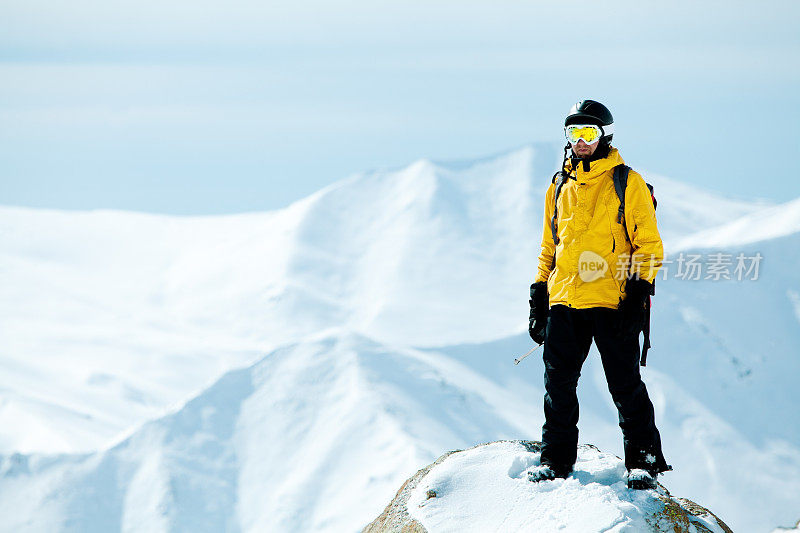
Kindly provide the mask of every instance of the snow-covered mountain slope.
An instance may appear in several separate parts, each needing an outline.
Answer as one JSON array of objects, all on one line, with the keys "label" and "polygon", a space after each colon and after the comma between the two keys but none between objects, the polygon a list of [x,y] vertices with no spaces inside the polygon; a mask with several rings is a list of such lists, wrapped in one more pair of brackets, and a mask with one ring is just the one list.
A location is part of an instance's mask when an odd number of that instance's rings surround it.
[{"label": "snow-covered mountain slope", "polygon": [[393,350],[356,336],[345,334],[278,349],[252,367],[230,372],[175,414],[147,424],[113,449],[89,455],[3,457],[0,481],[0,531],[269,531],[353,531],[363,526],[384,504],[398,481],[445,447],[486,439],[495,434],[510,436],[524,430],[524,416],[517,417],[508,391],[445,356],[408,349]]},{"label": "snow-covered mountain slope", "polygon": [[[176,413],[148,423],[112,449],[91,454],[54,456],[16,454],[0,458],[0,516],[13,517],[0,525],[0,531],[304,531],[356,531],[377,516],[405,478],[447,450],[505,438],[538,438],[542,421],[540,363],[514,367],[510,356],[527,343],[520,336],[482,346],[456,347],[447,352],[387,346],[344,331],[332,331],[312,340],[279,348],[251,367],[232,371]],[[752,445],[744,433],[716,417],[668,376],[649,370],[648,379],[671,460],[678,469],[662,478],[666,487],[714,509],[737,531],[768,531],[771,525],[791,521],[800,491],[800,453],[774,456]],[[592,356],[580,387],[582,439],[605,444],[618,453],[622,442],[604,383],[596,379],[600,364]],[[675,489],[690,479],[691,495]],[[702,500],[713,498],[719,509]]]},{"label": "snow-covered mountain slope", "polygon": [[774,206],[771,202],[761,199],[754,199],[747,201],[724,197],[702,189],[702,182],[698,184],[694,181],[680,181],[657,174],[650,173],[644,169],[640,171],[647,182],[654,186],[654,193],[657,200],[657,216],[659,223],[659,229],[666,248],[674,249],[683,238],[717,227]]},{"label": "snow-covered mountain slope", "polygon": [[[238,322],[235,317],[247,314],[267,300],[258,281],[263,277],[279,278],[284,270],[280,260],[291,246],[280,238],[295,226],[299,205],[278,213],[190,219],[117,212],[64,212],[10,208],[0,209],[0,266],[3,278],[0,300],[0,450],[76,451],[95,448],[136,423],[160,414],[198,392],[231,367],[242,365],[258,356],[263,345],[256,320]],[[262,305],[263,330],[269,330],[269,306]],[[254,266],[252,256],[264,254],[260,265]],[[227,272],[214,279],[212,273],[222,268]],[[289,331],[290,320],[282,324]]]},{"label": "snow-covered mountain slope", "polygon": [[[499,304],[510,301],[515,287],[507,284],[498,294],[497,280],[512,277],[524,285],[537,244],[525,237],[538,218],[539,190],[547,184],[541,169],[555,166],[556,151],[547,145],[525,148],[498,157],[446,167],[423,160],[396,171],[377,171],[352,177],[278,212],[216,217],[172,217],[107,211],[67,212],[13,208],[0,208],[0,268],[4,281],[0,288],[0,450],[81,451],[101,445],[138,421],[148,419],[197,392],[229,368],[253,361],[259,353],[330,326],[341,326],[410,344],[439,344],[450,341],[485,339],[515,331],[519,321]],[[452,313],[461,306],[497,308],[498,313],[481,317]]]},{"label": "snow-covered mountain slope", "polygon": [[387,533],[393,531],[456,532],[517,531],[548,533],[560,531],[621,531],[654,532],[699,531],[719,533],[731,533],[730,528],[710,511],[688,500],[674,497],[661,486],[654,490],[631,492],[626,485],[627,473],[622,459],[587,445],[579,446],[576,467],[568,478],[534,484],[529,481],[525,471],[540,464],[540,443],[529,441],[498,441],[461,451],[450,452],[409,478],[384,512],[365,529],[363,533]]},{"label": "snow-covered mountain slope", "polygon": [[[371,172],[349,178],[278,212],[216,217],[172,217],[103,211],[82,213],[0,208],[0,449],[6,452],[0,500],[16,507],[17,524],[77,531],[91,519],[104,524],[193,524],[195,509],[216,498],[208,524],[246,531],[274,523],[290,528],[357,528],[376,516],[402,480],[444,451],[502,438],[540,438],[541,362],[535,355],[516,368],[510,359],[526,351],[527,290],[536,265],[544,190],[559,159],[557,150],[536,145],[471,163],[445,164],[421,161],[400,170]],[[646,369],[668,460],[677,467],[664,484],[722,514],[735,530],[762,531],[797,520],[800,422],[791,409],[800,402],[797,388],[800,309],[800,279],[796,272],[799,228],[789,229],[765,241],[759,225],[744,226],[723,243],[732,252],[761,250],[764,257],[759,281],[660,280],[654,308],[652,365]],[[688,233],[746,217],[764,221],[764,209],[783,214],[782,209],[720,198],[644,172],[657,190],[659,224],[672,252]],[[620,435],[599,365],[589,361],[582,384],[581,439],[620,455]],[[131,436],[110,450],[80,455],[43,455],[39,452],[84,452],[118,440],[123,433]],[[361,515],[342,514],[345,504],[327,505],[329,495],[351,500]],[[331,328],[336,331],[326,348],[308,337]],[[278,353],[307,354],[295,370]],[[242,368],[208,389],[215,379],[231,368]],[[275,375],[248,378],[277,364]],[[135,428],[169,409],[175,414]],[[748,465],[748,483],[742,483],[741,463]],[[266,512],[258,505],[277,494]],[[245,385],[263,378],[268,386]]]},{"label": "snow-covered mountain slope", "polygon": [[705,248],[729,248],[782,238],[800,232],[800,197],[788,202],[771,206],[766,206],[748,214],[743,214],[729,222],[710,228],[703,228],[699,231],[686,235],[674,243],[673,250]]},{"label": "snow-covered mountain slope", "polygon": [[[0,208],[0,378],[0,450],[41,451],[82,451],[102,445],[134,425],[186,400],[229,368],[251,362],[261,353],[327,327],[342,326],[388,342],[419,346],[485,341],[517,333],[524,322],[527,286],[534,271],[540,235],[542,195],[560,161],[560,149],[550,145],[532,145],[498,156],[456,163],[417,162],[402,169],[358,174],[277,212],[211,217],[173,217],[109,211],[77,212]],[[757,206],[719,198],[666,178],[654,177],[660,201],[659,214],[664,235],[676,235],[736,218]]]},{"label": "snow-covered mountain slope", "polygon": [[[705,248],[685,251],[684,258],[692,254],[706,257],[718,253],[729,255],[735,266],[738,253],[751,257],[762,256],[757,281],[746,277],[740,281],[733,274],[731,280],[684,280],[671,277],[658,281],[653,311],[653,364],[672,376],[681,377],[683,386],[702,399],[706,406],[727,420],[748,429],[754,442],[767,442],[773,439],[787,441],[798,447],[800,443],[800,420],[795,411],[800,402],[800,391],[797,386],[797,377],[800,373],[800,278],[797,271],[800,260],[800,228],[794,234],[766,241],[722,248]],[[680,252],[673,252],[671,258],[678,260]]]}]

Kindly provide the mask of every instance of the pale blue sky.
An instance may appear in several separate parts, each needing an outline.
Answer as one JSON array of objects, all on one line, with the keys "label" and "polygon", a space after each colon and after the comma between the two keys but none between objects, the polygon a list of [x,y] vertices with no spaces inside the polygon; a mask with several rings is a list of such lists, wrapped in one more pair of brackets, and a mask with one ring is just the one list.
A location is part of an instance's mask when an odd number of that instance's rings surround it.
[{"label": "pale blue sky", "polygon": [[0,204],[80,209],[115,208],[183,214],[224,213],[278,208],[352,173],[377,167],[397,167],[422,157],[442,160],[478,157],[537,141],[561,142],[563,113],[579,98],[595,98],[609,105],[616,119],[615,143],[631,165],[742,197],[758,196],[781,200],[800,196],[800,140],[789,137],[800,117],[800,2],[668,2],[649,7],[643,2],[546,3],[542,2],[299,2],[121,1],[60,3],[25,0],[7,0],[0,5]]}]

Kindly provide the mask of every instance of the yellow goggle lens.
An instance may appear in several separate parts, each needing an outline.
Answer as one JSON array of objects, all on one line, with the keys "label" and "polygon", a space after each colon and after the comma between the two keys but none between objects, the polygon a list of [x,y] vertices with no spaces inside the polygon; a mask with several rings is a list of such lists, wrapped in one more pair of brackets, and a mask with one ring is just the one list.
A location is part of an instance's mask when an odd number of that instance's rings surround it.
[{"label": "yellow goggle lens", "polygon": [[569,142],[573,144],[577,143],[582,138],[586,143],[591,144],[597,141],[602,135],[602,131],[598,126],[590,125],[570,125],[565,128],[566,137]]}]

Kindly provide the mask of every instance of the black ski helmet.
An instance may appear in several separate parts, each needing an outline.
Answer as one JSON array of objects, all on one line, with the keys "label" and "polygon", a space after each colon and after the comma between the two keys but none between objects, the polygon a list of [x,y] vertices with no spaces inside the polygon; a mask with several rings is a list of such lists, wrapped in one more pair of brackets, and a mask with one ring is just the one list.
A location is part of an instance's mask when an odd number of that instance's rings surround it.
[{"label": "black ski helmet", "polygon": [[565,120],[565,127],[571,124],[592,124],[603,127],[604,132],[603,139],[607,144],[613,139],[613,126],[614,120],[612,115],[606,106],[596,101],[587,99],[578,102],[572,106]]}]

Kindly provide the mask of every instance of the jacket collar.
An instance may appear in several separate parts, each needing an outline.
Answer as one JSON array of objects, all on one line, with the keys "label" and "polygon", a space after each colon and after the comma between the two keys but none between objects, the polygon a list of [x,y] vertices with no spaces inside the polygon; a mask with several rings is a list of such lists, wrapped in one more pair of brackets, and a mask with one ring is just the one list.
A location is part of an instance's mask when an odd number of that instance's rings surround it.
[{"label": "jacket collar", "polygon": [[[609,152],[605,157],[588,162],[589,171],[585,170],[587,163],[580,159],[575,158],[571,158],[567,160],[565,167],[570,176],[574,178],[580,177],[583,180],[591,180],[596,178],[620,164],[625,164],[617,149],[612,147]],[[577,174],[573,168],[573,163],[577,163]]]}]

